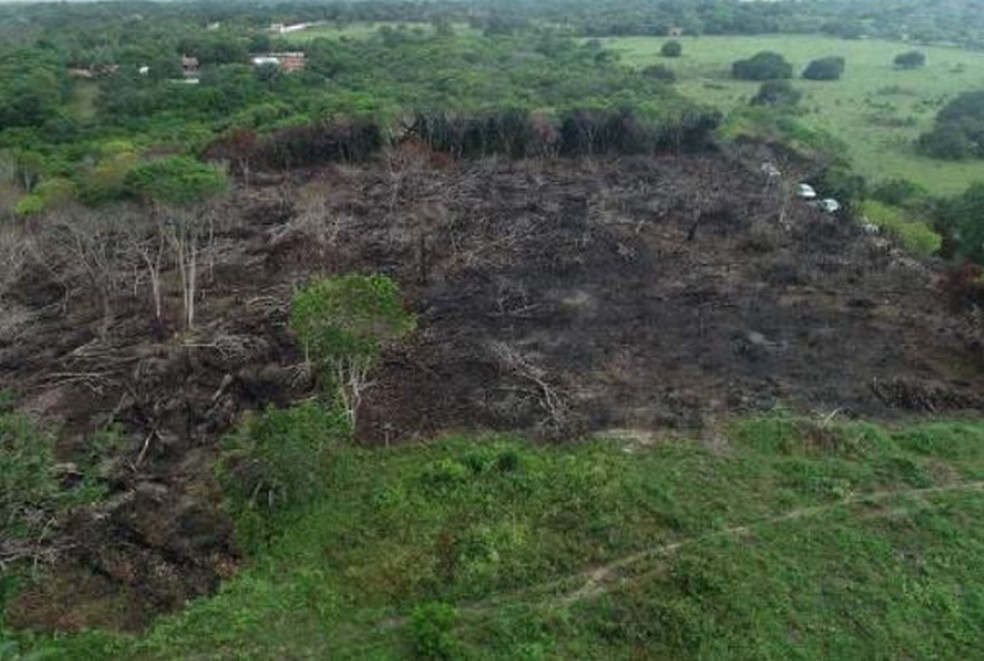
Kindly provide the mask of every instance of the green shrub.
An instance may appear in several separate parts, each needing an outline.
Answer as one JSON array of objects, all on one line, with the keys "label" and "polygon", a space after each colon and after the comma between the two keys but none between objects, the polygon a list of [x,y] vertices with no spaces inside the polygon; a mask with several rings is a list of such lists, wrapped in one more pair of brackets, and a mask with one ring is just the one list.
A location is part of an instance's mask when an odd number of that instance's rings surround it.
[{"label": "green shrub", "polygon": [[25,416],[14,412],[0,413],[0,526],[5,532],[19,538],[31,537],[39,533],[46,522],[45,513],[51,510],[60,490],[53,473],[54,459],[54,438]]},{"label": "green shrub", "polygon": [[225,190],[229,184],[228,179],[224,171],[214,166],[183,156],[172,156],[151,161],[134,167],[126,173],[124,182],[127,193],[135,198],[177,205],[196,204]]},{"label": "green shrub", "polygon": [[680,57],[682,54],[682,45],[677,41],[666,41],[661,47],[660,51],[662,56],[671,58]]},{"label": "green shrub", "polygon": [[796,89],[786,80],[769,80],[762,83],[756,96],[751,99],[751,105],[792,106],[798,103],[802,96],[802,92]]},{"label": "green shrub", "polygon": [[324,491],[336,445],[350,433],[346,418],[339,412],[326,409],[317,402],[307,402],[291,408],[279,410],[272,409],[259,416],[248,418],[238,430],[225,439],[222,455],[217,465],[217,475],[226,498],[225,503],[236,522],[240,540],[246,547],[254,547],[266,538],[280,515],[300,512],[309,504],[315,502]]},{"label": "green shrub", "polygon": [[928,193],[925,188],[909,180],[902,178],[896,178],[883,181],[873,188],[871,192],[871,197],[876,200],[885,204],[895,206],[901,206],[918,201],[927,197]]},{"label": "green shrub", "polygon": [[44,199],[39,195],[33,193],[24,196],[19,199],[15,207],[15,213],[20,216],[31,216],[41,213],[44,209]]},{"label": "green shrub", "polygon": [[735,61],[732,66],[733,77],[740,80],[748,80],[763,81],[773,79],[787,79],[792,77],[792,66],[781,54],[769,51],[762,51],[747,59]]},{"label": "green shrub", "polygon": [[927,58],[923,52],[912,50],[898,55],[894,59],[895,66],[904,69],[914,69],[924,66]]},{"label": "green shrub", "polygon": [[309,362],[327,387],[335,393],[348,414],[352,428],[356,426],[358,410],[362,394],[369,384],[369,375],[385,345],[400,339],[414,330],[416,323],[414,316],[403,308],[400,287],[387,276],[350,274],[322,279],[299,291],[293,298],[290,325],[303,346]]},{"label": "green shrub", "polygon": [[833,80],[837,80],[843,75],[845,68],[845,61],[843,57],[832,56],[811,61],[801,76],[805,79],[820,81]]},{"label": "green shrub", "polygon": [[861,212],[868,221],[897,238],[905,250],[924,257],[934,254],[941,248],[942,239],[928,224],[908,217],[904,210],[873,200],[867,200],[861,207]]},{"label": "green shrub", "polygon": [[669,68],[659,64],[654,64],[644,68],[641,73],[647,78],[669,82],[676,82],[676,74]]},{"label": "green shrub", "polygon": [[455,637],[453,630],[457,619],[457,611],[453,606],[440,602],[430,602],[417,607],[412,614],[410,630],[413,652],[416,658],[434,660],[450,660],[458,657],[461,647],[459,642]]}]

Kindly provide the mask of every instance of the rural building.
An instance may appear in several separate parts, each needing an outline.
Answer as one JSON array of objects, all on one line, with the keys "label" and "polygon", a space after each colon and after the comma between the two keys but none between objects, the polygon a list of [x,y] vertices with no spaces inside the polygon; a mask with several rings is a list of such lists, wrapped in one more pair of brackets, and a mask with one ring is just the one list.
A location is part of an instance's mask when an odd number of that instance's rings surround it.
[{"label": "rural building", "polygon": [[673,26],[667,29],[667,36],[674,37],[680,37],[684,35],[684,28],[679,26]]},{"label": "rural building", "polygon": [[90,79],[99,76],[109,76],[117,74],[119,69],[119,65],[91,65],[86,68],[70,68],[66,71],[70,77],[82,79]]},{"label": "rural building", "polygon": [[273,23],[270,27],[270,31],[282,34],[304,30],[314,24],[310,23],[301,23],[288,25],[283,23]]},{"label": "rural building", "polygon": [[257,67],[267,65],[274,65],[280,67],[284,72],[289,73],[303,70],[306,64],[304,52],[274,52],[253,56],[252,61],[253,65]]},{"label": "rural building", "polygon": [[182,70],[185,77],[194,77],[198,75],[199,65],[199,60],[195,57],[190,57],[186,55],[182,55],[181,62]]}]

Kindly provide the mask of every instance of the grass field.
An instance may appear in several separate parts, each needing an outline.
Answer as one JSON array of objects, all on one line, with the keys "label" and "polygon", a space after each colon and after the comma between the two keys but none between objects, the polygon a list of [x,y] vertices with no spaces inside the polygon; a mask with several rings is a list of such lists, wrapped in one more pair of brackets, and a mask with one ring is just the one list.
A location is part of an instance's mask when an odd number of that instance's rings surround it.
[{"label": "grass field", "polygon": [[901,71],[891,66],[894,56],[909,49],[905,44],[871,40],[852,41],[825,37],[784,35],[760,37],[682,37],[683,57],[675,60],[660,57],[658,51],[665,39],[640,37],[606,39],[606,46],[620,53],[625,64],[640,67],[655,63],[667,65],[677,73],[681,92],[725,110],[745,104],[757,90],[758,84],[730,79],[730,63],[764,50],[778,51],[792,63],[797,77],[812,59],[832,55],[845,56],[847,64],[844,78],[835,82],[794,81],[805,93],[800,105],[809,111],[803,120],[813,127],[824,129],[848,144],[855,169],[873,181],[904,176],[938,194],[959,193],[974,180],[984,180],[984,162],[945,162],[914,155],[910,142],[929,127],[943,102],[963,91],[984,88],[984,53],[941,47],[919,47],[927,56],[927,66],[921,70]]},{"label": "grass field", "polygon": [[984,425],[936,422],[893,431],[866,424],[797,419],[778,412],[725,428],[709,442],[620,438],[562,445],[540,445],[514,438],[456,439],[392,449],[340,448],[324,481],[324,496],[285,522],[279,539],[259,552],[217,596],[193,603],[182,613],[161,618],[144,637],[89,633],[60,638],[0,635],[0,655],[36,650],[42,658],[290,658],[294,659],[483,658],[520,659],[737,658],[972,658],[984,648],[984,492]]},{"label": "grass field", "polygon": [[[317,25],[305,30],[287,33],[279,36],[293,44],[304,44],[318,38],[337,39],[341,38],[362,39],[368,38],[376,34],[380,28],[387,26],[395,30],[406,30],[412,32],[419,32],[424,35],[433,35],[435,26],[429,22],[416,23],[400,22],[356,22],[342,25],[330,24]],[[453,30],[458,34],[465,34],[473,32],[478,36],[480,32],[474,30],[466,23],[452,25]]]}]

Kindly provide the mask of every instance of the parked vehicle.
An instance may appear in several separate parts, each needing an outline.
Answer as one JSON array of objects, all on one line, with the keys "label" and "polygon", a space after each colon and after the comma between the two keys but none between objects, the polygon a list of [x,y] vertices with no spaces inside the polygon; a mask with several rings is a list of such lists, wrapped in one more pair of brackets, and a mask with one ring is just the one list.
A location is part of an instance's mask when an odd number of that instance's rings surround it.
[{"label": "parked vehicle", "polygon": [[817,194],[813,187],[808,184],[804,183],[797,184],[797,195],[802,199],[812,200],[816,198]]},{"label": "parked vehicle", "polygon": [[776,165],[770,162],[764,162],[761,166],[760,170],[767,178],[772,179],[777,179],[781,178],[781,172]]}]

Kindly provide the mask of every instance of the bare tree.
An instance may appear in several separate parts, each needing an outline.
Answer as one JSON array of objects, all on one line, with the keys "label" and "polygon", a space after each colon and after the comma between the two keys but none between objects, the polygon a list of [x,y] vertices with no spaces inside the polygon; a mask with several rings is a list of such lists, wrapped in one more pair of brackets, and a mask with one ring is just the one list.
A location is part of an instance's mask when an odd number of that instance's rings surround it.
[{"label": "bare tree", "polygon": [[194,328],[195,314],[195,307],[198,285],[199,254],[205,225],[203,213],[193,210],[172,208],[160,211],[162,232],[171,248],[178,268],[181,283],[185,328],[190,329]]},{"label": "bare tree", "polygon": [[3,299],[13,285],[20,277],[27,262],[28,249],[25,244],[27,238],[10,228],[0,229],[0,310],[3,310]]},{"label": "bare tree", "polygon": [[136,253],[145,267],[150,283],[152,299],[155,313],[155,323],[159,329],[163,324],[163,314],[161,276],[162,264],[166,241],[160,227],[150,235],[136,243],[135,247]]},{"label": "bare tree", "polygon": [[66,288],[72,290],[80,281],[86,284],[90,293],[96,298],[102,317],[99,333],[101,338],[107,335],[113,319],[113,299],[121,283],[123,275],[123,256],[120,246],[119,216],[115,214],[97,214],[88,210],[72,209],[54,214],[47,219],[46,230],[40,253],[47,254],[52,262],[48,267],[58,274]]},{"label": "bare tree", "polygon": [[163,299],[162,272],[166,265],[165,259],[168,241],[165,235],[163,218],[162,214],[152,214],[149,221],[147,215],[139,213],[129,213],[120,225],[122,249],[132,267],[133,275],[133,295],[138,297],[144,273],[149,283],[151,298],[153,304],[155,328],[159,330],[163,328]]}]

